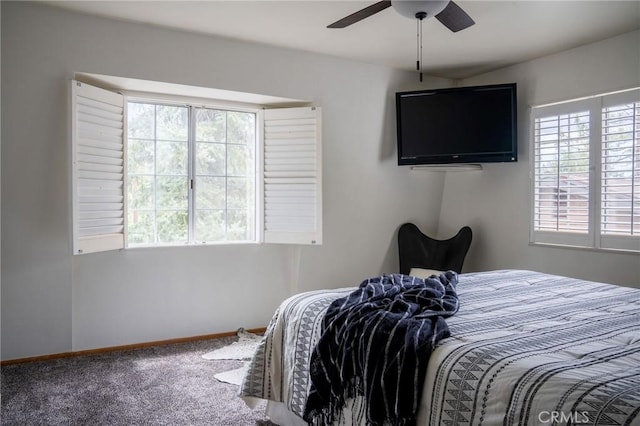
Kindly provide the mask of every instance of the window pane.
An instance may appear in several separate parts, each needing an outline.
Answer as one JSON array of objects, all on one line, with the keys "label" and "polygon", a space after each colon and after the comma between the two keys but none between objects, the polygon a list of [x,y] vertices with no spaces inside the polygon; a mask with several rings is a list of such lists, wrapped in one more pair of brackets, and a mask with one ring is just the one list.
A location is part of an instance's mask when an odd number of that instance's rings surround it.
[{"label": "window pane", "polygon": [[253,174],[254,163],[253,158],[253,150],[251,146],[243,145],[228,145],[227,149],[228,153],[228,174],[231,176],[252,176]]},{"label": "window pane", "polygon": [[227,137],[227,143],[244,144],[252,145],[255,138],[255,114],[251,113],[237,112],[227,112],[227,124],[228,128]]},{"label": "window pane", "polygon": [[157,241],[167,243],[184,243],[188,242],[188,214],[187,209],[183,211],[158,211],[156,220],[157,222]]},{"label": "window pane", "polygon": [[229,210],[227,214],[227,240],[245,240],[254,238],[253,225],[252,227],[253,222],[248,211],[246,210]]},{"label": "window pane", "polygon": [[128,216],[128,244],[143,244],[184,242],[188,241],[188,163],[189,107],[179,106],[129,103],[128,133],[129,137],[127,150],[128,198],[130,212]]},{"label": "window pane", "polygon": [[177,175],[188,176],[188,142],[175,142],[157,141],[157,164],[156,173],[162,175]]},{"label": "window pane", "polygon": [[226,112],[212,109],[198,108],[196,111],[196,141],[201,142],[225,142],[226,138]]},{"label": "window pane", "polygon": [[196,209],[226,209],[226,179],[223,177],[199,177],[196,183],[196,195],[195,199]]},{"label": "window pane", "polygon": [[156,196],[157,198],[156,209],[188,209],[188,181],[186,177],[160,176],[156,176]]},{"label": "window pane", "polygon": [[154,142],[150,140],[145,140],[129,139],[127,153],[128,169],[129,173],[138,174],[154,174]]},{"label": "window pane", "polygon": [[219,143],[196,143],[196,175],[225,176],[226,170],[226,145]]},{"label": "window pane", "polygon": [[161,105],[157,105],[156,110],[156,139],[162,140],[187,141],[189,132],[188,109],[187,107]]},{"label": "window pane", "polygon": [[142,211],[130,209],[128,213],[128,243],[133,245],[138,244],[143,244],[153,242],[155,241],[155,214],[151,211]]},{"label": "window pane", "polygon": [[128,115],[127,126],[128,138],[154,139],[155,134],[154,130],[155,126],[155,106],[151,104],[138,103],[128,102],[127,117]]},{"label": "window pane", "polygon": [[586,234],[589,229],[589,178],[589,134],[590,124],[588,111],[539,118],[535,120],[534,127],[534,169],[535,175],[534,208],[534,229],[542,231],[559,231]]},{"label": "window pane", "polygon": [[197,241],[234,240],[254,239],[252,228],[255,222],[253,210],[255,209],[254,195],[255,187],[255,113],[225,111],[201,108],[196,110],[195,197],[195,223]]},{"label": "window pane", "polygon": [[153,176],[140,176],[130,175],[128,179],[128,186],[127,190],[128,198],[128,207],[131,209],[147,209],[151,210],[154,208],[155,180]]},{"label": "window pane", "polygon": [[227,179],[227,206],[231,209],[245,209],[250,207],[252,198],[251,193],[252,188],[248,179],[244,178],[230,178]]},{"label": "window pane", "polygon": [[217,210],[199,210],[196,212],[195,223],[196,227],[195,234],[196,241],[201,242],[211,242],[225,240],[225,214],[224,210],[221,209]]},{"label": "window pane", "polygon": [[631,103],[604,108],[602,112],[602,159],[601,204],[601,230],[603,235],[640,235],[640,132],[636,129],[640,129],[640,103]]}]

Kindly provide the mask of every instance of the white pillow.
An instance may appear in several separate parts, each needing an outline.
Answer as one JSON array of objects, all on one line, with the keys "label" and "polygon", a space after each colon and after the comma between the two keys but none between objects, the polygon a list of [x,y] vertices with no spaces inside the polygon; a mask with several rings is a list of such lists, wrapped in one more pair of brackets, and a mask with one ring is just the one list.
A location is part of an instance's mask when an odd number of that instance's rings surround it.
[{"label": "white pillow", "polygon": [[429,277],[434,275],[439,276],[443,271],[429,269],[415,268],[411,268],[409,275],[412,276],[423,279],[425,279]]}]

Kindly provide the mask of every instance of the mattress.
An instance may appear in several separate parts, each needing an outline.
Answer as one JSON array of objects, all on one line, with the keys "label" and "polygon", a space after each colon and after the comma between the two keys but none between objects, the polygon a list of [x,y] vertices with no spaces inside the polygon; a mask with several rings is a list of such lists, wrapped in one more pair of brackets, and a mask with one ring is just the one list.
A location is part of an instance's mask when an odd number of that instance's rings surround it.
[{"label": "mattress", "polygon": [[[547,424],[640,425],[640,290],[530,271],[504,270],[459,275],[458,289],[460,310],[447,320],[452,336],[438,343],[430,358],[417,417],[417,425],[526,425]],[[332,290],[315,291],[294,295],[282,303],[275,313],[245,376],[239,395],[250,404],[260,399],[276,402],[288,411],[289,417],[280,424],[300,423],[310,385],[308,366],[312,350],[319,338],[322,318],[330,303],[356,289],[351,287]],[[349,400],[340,424],[366,424],[362,408],[363,398]]]}]

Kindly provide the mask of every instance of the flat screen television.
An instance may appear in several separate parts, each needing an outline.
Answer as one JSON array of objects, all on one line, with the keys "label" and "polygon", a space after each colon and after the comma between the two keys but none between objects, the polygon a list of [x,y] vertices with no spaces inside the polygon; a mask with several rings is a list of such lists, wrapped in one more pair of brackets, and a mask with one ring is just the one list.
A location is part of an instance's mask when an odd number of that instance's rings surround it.
[{"label": "flat screen television", "polygon": [[396,93],[398,164],[403,165],[506,162],[517,162],[517,136],[516,83],[403,92]]}]

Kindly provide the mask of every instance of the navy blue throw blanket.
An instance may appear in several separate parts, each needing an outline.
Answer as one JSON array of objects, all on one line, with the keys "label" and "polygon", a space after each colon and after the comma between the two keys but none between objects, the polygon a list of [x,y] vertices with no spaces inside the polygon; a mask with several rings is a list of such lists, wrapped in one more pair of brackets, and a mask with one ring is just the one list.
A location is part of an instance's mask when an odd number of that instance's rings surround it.
[{"label": "navy blue throw blanket", "polygon": [[406,275],[392,274],[366,280],[356,290],[346,297],[338,299],[331,304],[322,322],[322,334],[312,354],[310,365],[311,387],[305,409],[304,418],[309,424],[327,425],[339,420],[346,399],[359,395],[365,399],[367,425],[414,425],[429,357],[436,343],[450,334],[444,318],[455,314],[458,309],[457,287],[458,277],[455,272],[449,271],[438,276],[422,279]]}]

